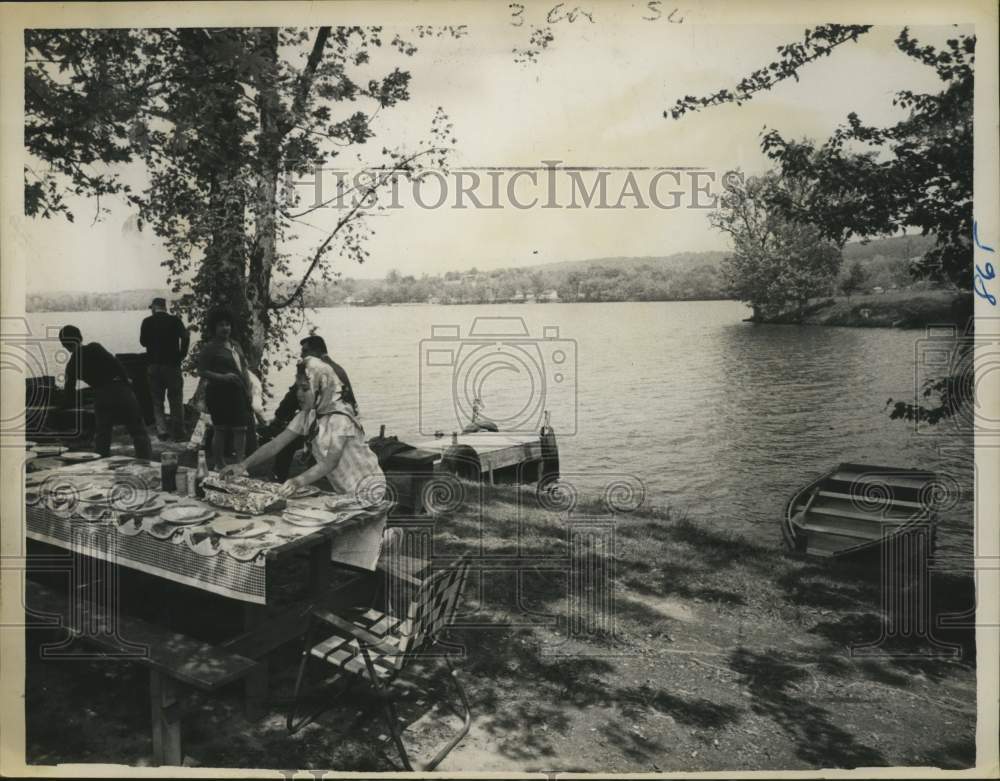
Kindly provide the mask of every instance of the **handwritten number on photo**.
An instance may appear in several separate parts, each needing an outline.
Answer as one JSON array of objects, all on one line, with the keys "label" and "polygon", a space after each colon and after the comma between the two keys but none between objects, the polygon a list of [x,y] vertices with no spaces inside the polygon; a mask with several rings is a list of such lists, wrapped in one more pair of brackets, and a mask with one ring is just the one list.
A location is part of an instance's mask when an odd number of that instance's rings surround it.
[{"label": "handwritten number on photo", "polygon": [[995,278],[995,271],[993,265],[987,261],[983,270],[978,264],[975,267],[976,271],[975,275],[974,288],[975,292],[978,296],[986,299],[991,305],[995,306],[997,301],[995,296],[989,292],[986,286],[986,282]]},{"label": "handwritten number on photo", "polygon": [[[989,292],[986,283],[996,278],[996,273],[992,263],[986,262],[983,268],[975,263],[974,291],[976,295],[987,300],[991,305],[996,306],[997,301],[996,296]],[[978,224],[974,220],[973,229],[973,237],[976,247],[991,253],[995,252],[994,248],[981,243],[978,236]]]}]

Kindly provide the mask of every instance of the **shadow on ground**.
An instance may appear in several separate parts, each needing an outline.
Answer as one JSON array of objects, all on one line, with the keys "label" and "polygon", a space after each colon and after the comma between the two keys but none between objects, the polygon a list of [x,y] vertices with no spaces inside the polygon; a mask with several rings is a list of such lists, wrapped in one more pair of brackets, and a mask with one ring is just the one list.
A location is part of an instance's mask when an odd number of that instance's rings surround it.
[{"label": "shadow on ground", "polygon": [[731,668],[742,675],[752,697],[751,708],[754,712],[773,720],[795,744],[795,751],[800,759],[812,766],[847,768],[887,764],[886,758],[878,750],[857,741],[829,711],[807,701],[805,697],[794,695],[790,687],[808,675],[801,665],[786,660],[781,652],[758,653],[744,649],[738,649],[730,656],[729,663]]},{"label": "shadow on ground", "polygon": [[[615,529],[615,547],[589,549],[586,574],[569,567],[572,542],[568,525],[559,515],[513,501],[506,498],[440,518],[435,533],[435,556],[486,553],[488,558],[471,577],[457,626],[450,635],[465,657],[458,667],[471,701],[481,761],[505,760],[512,768],[633,771],[725,769],[736,755],[747,770],[891,765],[920,742],[902,733],[885,747],[868,738],[879,726],[869,720],[864,732],[855,723],[857,702],[834,697],[840,687],[870,685],[858,697],[867,708],[894,716],[903,712],[895,693],[946,682],[957,671],[967,683],[975,664],[972,628],[960,625],[934,632],[963,651],[960,660],[900,655],[851,656],[850,646],[880,641],[885,629],[879,580],[868,570],[797,559],[682,518],[624,517]],[[184,730],[189,753],[216,767],[304,768],[387,773],[401,768],[374,699],[365,687],[329,699],[329,707],[311,724],[289,737],[284,725],[299,649],[294,643],[280,649],[271,662],[274,673],[267,717],[248,725],[242,718],[240,686],[228,688],[220,698],[193,698]],[[146,671],[134,665],[91,662],[49,666],[28,658],[28,754],[33,762],[146,762],[150,754]],[[211,639],[233,633],[242,617],[222,600],[140,579],[130,583],[126,596],[133,607],[152,604],[156,619],[178,624],[188,633]],[[399,704],[408,746],[422,760],[457,727],[453,694],[439,675],[429,691],[410,690]],[[970,722],[965,714],[937,745],[920,746],[921,761],[948,769],[967,766],[975,759],[972,738],[958,739]],[[960,615],[974,603],[969,581],[935,574],[932,615]],[[291,602],[305,570],[302,563],[290,568],[277,588]],[[326,703],[321,677],[310,683],[311,696]],[[829,697],[815,696],[821,682]]]}]

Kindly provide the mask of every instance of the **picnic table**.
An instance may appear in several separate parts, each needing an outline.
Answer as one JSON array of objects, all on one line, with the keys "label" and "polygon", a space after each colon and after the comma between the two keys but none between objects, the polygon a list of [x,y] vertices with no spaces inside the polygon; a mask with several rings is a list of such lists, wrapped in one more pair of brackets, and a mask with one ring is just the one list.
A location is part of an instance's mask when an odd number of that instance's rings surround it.
[{"label": "picnic table", "polygon": [[[322,510],[334,497],[330,493],[287,500],[287,508],[252,516],[159,491],[160,464],[119,456],[75,464],[36,458],[26,476],[26,538],[70,553],[71,585],[63,604],[36,585],[28,589],[29,608],[34,600],[46,614],[58,613],[70,632],[120,655],[127,655],[130,639],[146,649],[141,659],[150,666],[154,754],[161,763],[180,764],[180,719],[173,713],[177,700],[175,682],[209,691],[245,677],[248,716],[258,716],[267,688],[267,655],[279,646],[303,634],[308,625],[308,606],[324,599],[331,583],[333,563],[342,563],[356,570],[375,570],[388,508],[383,506],[365,508],[342,501],[329,522],[313,526],[290,524],[287,510]],[[108,595],[113,589],[87,581],[121,577],[122,567],[223,597],[242,610],[242,632],[214,646],[180,636],[171,629],[121,615],[114,604],[82,603],[74,594]],[[308,572],[301,609],[273,609],[272,575],[280,564],[303,552],[308,555]],[[163,510],[183,504],[207,506],[215,516],[200,523],[169,524],[159,517]],[[253,536],[230,538],[216,530],[225,526],[218,521],[230,521],[230,527],[252,527]],[[89,492],[106,502],[85,502]],[[161,508],[156,512],[145,512],[141,506]],[[39,567],[46,567],[46,557],[38,557]],[[204,665],[194,665],[191,659],[203,659]]]}]

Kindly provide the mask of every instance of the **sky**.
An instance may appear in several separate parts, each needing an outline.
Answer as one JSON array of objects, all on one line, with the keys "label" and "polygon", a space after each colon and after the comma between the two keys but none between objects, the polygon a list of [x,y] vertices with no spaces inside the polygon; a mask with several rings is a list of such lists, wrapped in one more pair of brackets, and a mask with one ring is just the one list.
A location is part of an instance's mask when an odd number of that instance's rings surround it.
[{"label": "sky", "polygon": [[[419,44],[413,59],[389,54],[375,61],[382,67],[399,64],[412,70],[411,100],[376,117],[374,145],[412,145],[425,136],[436,108],[442,106],[453,123],[457,144],[450,164],[455,168],[538,167],[553,159],[563,166],[633,169],[646,209],[634,198],[623,199],[624,209],[544,209],[545,188],[533,191],[542,198],[535,208],[515,209],[505,194],[511,171],[501,172],[501,209],[454,208],[454,177],[448,179],[448,201],[441,208],[419,208],[403,186],[402,207],[371,219],[370,260],[362,267],[335,256],[332,267],[348,276],[382,278],[392,269],[416,276],[477,267],[482,270],[597,257],[667,255],[678,252],[727,249],[726,237],[708,228],[706,208],[692,208],[691,178],[685,174],[678,189],[672,179],[660,179],[661,202],[670,203],[669,190],[685,190],[680,208],[658,209],[648,199],[648,185],[657,168],[694,167],[719,177],[734,169],[757,174],[770,166],[758,148],[762,127],[775,128],[787,137],[825,138],[853,110],[870,124],[887,124],[904,116],[891,102],[897,90],[937,91],[941,85],[932,70],[901,54],[892,43],[901,25],[882,26],[801,71],[801,81],[785,83],[741,106],[719,106],[670,121],[662,116],[677,98],[734,86],[745,74],[774,60],[776,46],[801,38],[803,25],[700,24],[688,18],[680,25],[661,19],[647,22],[648,8],[642,4],[599,5],[594,23],[580,14],[572,22],[557,10],[552,43],[532,62],[518,63],[512,49],[526,47],[532,25],[545,26],[545,6],[530,6],[523,27],[514,27],[509,16],[500,13],[470,24],[464,37],[419,38],[406,27],[386,25],[385,38],[397,32]],[[163,249],[152,234],[134,230],[134,213],[122,201],[111,201],[111,213],[95,223],[94,202],[74,201],[75,224],[61,218],[26,220],[22,228],[28,250],[27,291],[66,290],[105,292],[166,286]],[[341,213],[333,207],[310,214],[298,240],[285,248],[300,266]],[[910,32],[920,40],[938,44],[957,33],[954,27],[913,27]],[[609,199],[615,202],[629,172],[622,169],[608,175]],[[567,204],[572,180],[559,172],[556,200]],[[514,197],[530,202],[533,190],[522,176]],[[137,165],[125,172],[129,180],[143,187],[143,172]],[[424,203],[436,200],[436,186],[424,185]],[[582,182],[591,187],[598,172],[581,172]],[[489,196],[488,182],[476,193]]]}]

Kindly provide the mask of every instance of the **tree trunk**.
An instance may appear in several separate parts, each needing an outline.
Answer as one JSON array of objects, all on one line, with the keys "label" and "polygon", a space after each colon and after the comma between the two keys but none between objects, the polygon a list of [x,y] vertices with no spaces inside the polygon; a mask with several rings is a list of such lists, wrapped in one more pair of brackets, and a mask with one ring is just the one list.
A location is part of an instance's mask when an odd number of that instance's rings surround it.
[{"label": "tree trunk", "polygon": [[[206,314],[218,306],[228,309],[234,317],[233,338],[245,347],[245,330],[241,325],[247,322],[248,310],[245,292],[245,235],[243,226],[244,204],[240,187],[234,185],[234,178],[239,176],[238,170],[231,175],[219,170],[212,173],[209,197],[209,207],[216,216],[209,243],[205,250],[204,262],[198,268],[194,282],[196,293],[195,310]],[[202,333],[204,341],[212,337],[210,333]]]},{"label": "tree trunk", "polygon": [[233,141],[239,134],[239,103],[241,92],[235,58],[218,54],[240,44],[240,36],[232,30],[206,30],[190,29],[182,32],[182,40],[193,61],[206,63],[213,75],[212,101],[203,114],[199,131],[204,134],[204,143],[216,152],[211,158],[211,170],[207,174],[209,184],[208,207],[212,227],[203,262],[197,271],[194,287],[196,299],[194,310],[206,312],[215,307],[224,307],[232,312],[234,319],[234,338],[245,348],[247,344],[245,324],[248,323],[249,309],[246,291],[246,255],[247,241],[245,225],[246,197],[243,182],[243,162],[239,148]]},{"label": "tree trunk", "polygon": [[249,309],[248,334],[248,361],[253,368],[260,371],[271,321],[270,300],[270,287],[277,246],[277,198],[283,134],[280,124],[281,108],[276,81],[277,69],[278,28],[262,28],[257,33],[257,53],[266,65],[257,71],[255,79],[259,98],[260,131],[256,177],[256,188],[252,207],[255,220],[255,246],[250,258],[246,292]]}]

